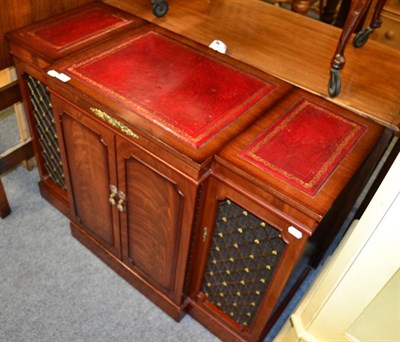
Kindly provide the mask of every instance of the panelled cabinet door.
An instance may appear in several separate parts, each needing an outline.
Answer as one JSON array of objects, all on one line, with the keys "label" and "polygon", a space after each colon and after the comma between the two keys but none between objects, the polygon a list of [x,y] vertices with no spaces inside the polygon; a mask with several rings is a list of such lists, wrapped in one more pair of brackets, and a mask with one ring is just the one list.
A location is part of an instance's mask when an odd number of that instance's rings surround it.
[{"label": "panelled cabinet door", "polygon": [[75,219],[81,227],[112,253],[120,258],[120,237],[118,223],[118,212],[115,208],[117,192],[115,161],[115,139],[114,135],[86,115],[82,115],[79,111],[62,103],[60,118],[63,140],[69,173],[71,192],[73,198]]},{"label": "panelled cabinet door", "polygon": [[[277,215],[268,209],[259,205],[251,198],[211,176],[205,186],[206,190],[202,202],[202,206],[190,273],[189,293],[197,305],[203,307],[200,313],[218,318],[233,329],[242,338],[254,341],[262,338],[265,325],[288,278],[296,260],[304,246],[306,238],[292,235],[289,221]],[[227,340],[234,335],[226,335]]]},{"label": "panelled cabinet door", "polygon": [[165,294],[177,304],[181,303],[186,258],[188,251],[193,210],[193,203],[189,203],[187,199],[194,198],[195,187],[182,176],[163,163],[149,154],[141,148],[121,139],[117,140],[117,149],[119,188],[123,193],[125,198],[123,211],[121,215],[122,255],[123,261],[137,274]]}]

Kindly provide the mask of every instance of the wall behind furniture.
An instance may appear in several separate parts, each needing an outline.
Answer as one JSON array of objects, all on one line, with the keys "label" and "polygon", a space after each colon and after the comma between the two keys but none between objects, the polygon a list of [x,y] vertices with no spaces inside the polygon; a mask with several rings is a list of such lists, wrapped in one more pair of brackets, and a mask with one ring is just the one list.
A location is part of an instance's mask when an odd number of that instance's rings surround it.
[{"label": "wall behind furniture", "polygon": [[94,1],[92,0],[2,0],[0,15],[0,70],[4,69],[12,64],[8,51],[6,42],[4,36],[6,32],[47,17],[78,6],[87,3]]}]

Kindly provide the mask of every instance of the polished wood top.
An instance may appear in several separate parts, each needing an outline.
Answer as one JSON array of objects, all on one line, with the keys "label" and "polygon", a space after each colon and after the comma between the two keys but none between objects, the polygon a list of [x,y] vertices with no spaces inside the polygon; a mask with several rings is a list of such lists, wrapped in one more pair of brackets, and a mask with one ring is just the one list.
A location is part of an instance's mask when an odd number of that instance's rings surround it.
[{"label": "polished wood top", "polygon": [[342,91],[336,99],[329,98],[327,88],[331,60],[341,33],[340,29],[257,0],[169,0],[169,13],[164,18],[155,18],[151,11],[151,4],[149,0],[122,1],[118,0],[104,0],[107,3],[125,10],[207,46],[215,39],[222,40],[228,47],[227,54],[232,57],[324,98],[361,115],[369,117],[397,131],[400,131],[400,52],[371,40],[363,47],[357,50],[350,43],[345,51],[347,62],[341,73],[342,79]]}]

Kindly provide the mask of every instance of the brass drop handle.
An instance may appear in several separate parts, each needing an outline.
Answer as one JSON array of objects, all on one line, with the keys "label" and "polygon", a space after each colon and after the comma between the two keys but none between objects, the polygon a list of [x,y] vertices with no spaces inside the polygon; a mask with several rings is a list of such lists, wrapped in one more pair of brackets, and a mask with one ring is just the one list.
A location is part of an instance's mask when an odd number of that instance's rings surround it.
[{"label": "brass drop handle", "polygon": [[113,185],[110,185],[110,189],[109,202],[111,205],[116,205],[116,202],[115,197],[117,196],[118,192],[117,188]]},{"label": "brass drop handle", "polygon": [[123,203],[126,197],[124,193],[122,191],[118,191],[118,195],[119,199],[117,205],[117,209],[121,212],[123,212],[125,208],[124,209],[124,205]]}]

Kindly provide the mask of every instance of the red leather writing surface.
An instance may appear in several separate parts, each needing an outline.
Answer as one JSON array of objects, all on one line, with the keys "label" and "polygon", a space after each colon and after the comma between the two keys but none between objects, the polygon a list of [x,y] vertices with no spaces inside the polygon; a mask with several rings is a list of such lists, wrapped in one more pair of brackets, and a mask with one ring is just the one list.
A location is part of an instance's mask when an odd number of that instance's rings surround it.
[{"label": "red leather writing surface", "polygon": [[249,144],[245,149],[240,152],[241,157],[283,180],[288,182],[310,195],[314,196],[362,135],[367,128],[306,99],[302,99],[291,110],[281,117],[270,127]]},{"label": "red leather writing surface", "polygon": [[109,13],[106,10],[100,9],[87,11],[68,18],[67,20],[63,20],[32,32],[27,33],[31,39],[39,40],[41,44],[44,44],[50,48],[57,50],[72,46],[87,39],[108,31],[131,23],[131,21]]},{"label": "red leather writing surface", "polygon": [[134,37],[108,50],[65,68],[65,72],[84,81],[112,98],[167,130],[193,147],[198,148],[224,127],[230,123],[257,101],[275,88],[275,86],[202,54],[191,48],[154,32],[149,32],[138,37]]}]

